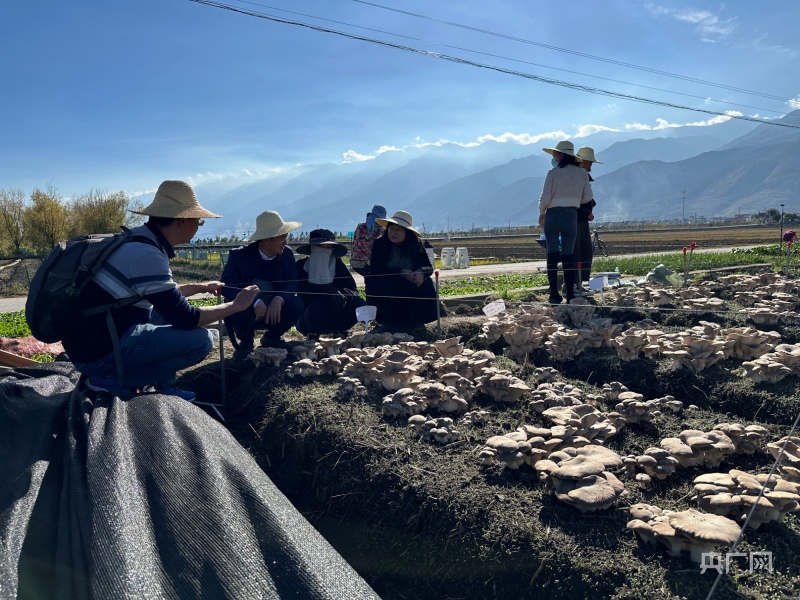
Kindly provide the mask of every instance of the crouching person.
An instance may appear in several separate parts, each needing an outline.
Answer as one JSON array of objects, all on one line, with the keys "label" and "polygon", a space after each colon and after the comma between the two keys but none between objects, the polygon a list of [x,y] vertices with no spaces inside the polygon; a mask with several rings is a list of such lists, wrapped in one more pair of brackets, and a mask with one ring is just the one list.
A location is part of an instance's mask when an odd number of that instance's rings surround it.
[{"label": "crouching person", "polygon": [[324,333],[341,332],[349,330],[357,321],[355,309],[367,303],[358,295],[356,282],[341,258],[347,251],[345,246],[335,242],[335,235],[330,231],[323,228],[311,231],[309,243],[297,248],[297,253],[309,256],[298,261],[297,268],[300,285],[300,295],[304,304],[303,312],[297,324],[297,329],[306,336]]},{"label": "crouching person", "polygon": [[288,234],[301,226],[300,222],[286,221],[275,211],[266,211],[257,216],[255,232],[247,239],[247,245],[231,251],[221,277],[224,284],[223,293],[226,299],[233,298],[243,286],[254,284],[261,290],[251,307],[226,319],[226,326],[238,340],[234,356],[235,360],[244,360],[253,349],[255,330],[265,330],[259,345],[266,347],[289,348],[281,337],[297,322],[302,310],[302,302],[296,294],[298,290],[298,278],[293,251],[287,246]]},{"label": "crouching person", "polygon": [[422,234],[412,227],[412,216],[405,211],[399,210],[390,218],[377,220],[378,224],[387,228],[383,235],[375,241],[372,249],[370,275],[365,278],[367,301],[377,307],[377,319],[385,329],[395,332],[415,329],[437,319],[437,304],[436,293],[431,277],[433,270],[429,257],[420,239]]},{"label": "crouching person", "polygon": [[[111,328],[105,312],[86,317],[86,321],[77,333],[64,337],[63,346],[77,370],[88,376],[86,383],[88,388],[127,397],[151,385],[159,392],[194,401],[195,393],[175,388],[176,372],[201,361],[211,351],[213,340],[211,332],[203,326],[242,311],[252,304],[258,291],[255,286],[241,290],[229,303],[199,309],[188,304],[186,297],[202,292],[215,292],[222,286],[221,282],[177,285],[172,279],[169,263],[175,245],[190,242],[205,218],[219,218],[200,205],[191,186],[183,181],[165,181],[159,187],[151,204],[137,213],[150,217],[144,225],[133,229],[131,238],[114,251],[84,290],[82,297],[84,310],[110,304],[116,300],[139,299],[133,303],[110,309]],[[115,350],[112,334],[119,340]]]}]

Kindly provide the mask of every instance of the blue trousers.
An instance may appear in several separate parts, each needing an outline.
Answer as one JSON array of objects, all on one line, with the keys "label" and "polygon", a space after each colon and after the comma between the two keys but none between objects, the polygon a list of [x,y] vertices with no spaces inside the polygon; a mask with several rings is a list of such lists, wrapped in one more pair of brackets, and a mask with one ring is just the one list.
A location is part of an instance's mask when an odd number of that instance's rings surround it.
[{"label": "blue trousers", "polygon": [[[559,253],[562,255],[572,255],[574,248],[577,235],[577,209],[568,207],[557,207],[553,208],[548,208],[545,214],[544,225],[544,232],[546,239],[548,254]],[[559,251],[559,236],[561,236],[561,247]]]},{"label": "blue trousers", "polygon": [[[174,385],[176,380],[176,372],[198,363],[212,350],[213,338],[211,332],[203,326],[188,330],[179,330],[169,325],[158,325],[151,323],[132,325],[120,338],[120,343],[124,381],[119,383],[127,387],[139,388],[149,385],[160,387],[168,387]],[[114,352],[102,358],[88,363],[75,363],[77,370],[88,375],[116,378],[117,372]]]}]

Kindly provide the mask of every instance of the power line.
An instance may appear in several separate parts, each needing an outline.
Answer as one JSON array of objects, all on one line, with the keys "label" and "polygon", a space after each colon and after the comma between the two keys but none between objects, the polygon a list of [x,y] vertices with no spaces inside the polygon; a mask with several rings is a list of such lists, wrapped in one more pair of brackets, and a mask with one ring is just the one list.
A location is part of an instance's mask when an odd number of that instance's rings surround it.
[{"label": "power line", "polygon": [[683,80],[740,92],[786,102],[790,99],[760,92],[708,81],[625,62],[589,54],[570,49],[563,48],[492,31],[448,21],[441,20],[421,14],[385,6],[365,0],[351,0],[354,2],[378,8],[444,24],[451,26],[506,39],[587,58],[595,60]]},{"label": "power line", "polygon": [[298,26],[325,33],[330,33],[354,40],[367,42],[398,50],[465,65],[481,68],[575,90],[642,103],[690,111],[776,126],[799,129],[799,126],[756,118],[743,115],[735,115],[708,109],[686,106],[663,101],[596,88],[590,86],[553,79],[492,65],[477,62],[444,54],[427,51],[411,47],[357,35],[306,23],[286,19],[240,8],[211,0],[190,0],[188,1],[279,23]]},{"label": "power line", "polygon": [[709,97],[619,80],[588,73],[566,69],[490,53],[463,47],[447,44],[383,30],[363,26],[309,14],[271,6],[247,0],[234,0],[239,4],[245,4],[309,18],[321,21],[396,37],[453,49],[480,55],[538,67],[631,86],[718,103],[726,105],[752,109],[774,113],[781,116],[785,116],[786,112],[772,109],[717,99]]}]

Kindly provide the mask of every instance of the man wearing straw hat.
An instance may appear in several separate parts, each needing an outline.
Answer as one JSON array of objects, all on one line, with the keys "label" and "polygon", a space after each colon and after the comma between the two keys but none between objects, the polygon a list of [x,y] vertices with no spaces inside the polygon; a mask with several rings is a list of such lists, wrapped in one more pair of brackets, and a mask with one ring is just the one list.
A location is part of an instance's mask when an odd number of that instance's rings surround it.
[{"label": "man wearing straw hat", "polygon": [[[199,362],[210,352],[213,342],[212,334],[204,326],[244,310],[252,304],[259,290],[254,286],[244,289],[231,302],[197,309],[188,304],[186,297],[203,292],[213,293],[223,285],[219,281],[178,285],[172,279],[168,260],[174,256],[174,246],[187,243],[194,237],[205,218],[220,218],[201,206],[191,186],[183,181],[164,181],[159,187],[151,204],[136,213],[149,216],[147,223],[130,231],[133,237],[111,254],[99,272],[87,286],[82,297],[85,309],[119,300],[138,299],[135,303],[123,303],[110,311],[113,327],[108,327],[104,313],[90,316],[80,332],[63,339],[63,346],[79,372],[87,375],[86,384],[89,389],[110,392],[123,398],[152,385],[157,392],[175,395],[190,401],[195,399],[195,393],[175,388],[176,372]],[[116,375],[122,371],[123,381]],[[112,335],[118,339],[116,346]]]},{"label": "man wearing straw hat", "polygon": [[265,329],[261,341],[261,347],[289,348],[281,337],[296,323],[302,312],[303,304],[298,295],[298,278],[293,251],[287,246],[288,234],[302,226],[300,222],[290,221],[286,223],[276,211],[265,211],[257,216],[255,232],[247,239],[247,245],[231,251],[221,277],[224,283],[223,294],[227,299],[233,297],[242,286],[254,284],[261,290],[252,307],[227,319],[226,324],[235,347],[234,360],[244,360],[253,349],[255,329]]}]

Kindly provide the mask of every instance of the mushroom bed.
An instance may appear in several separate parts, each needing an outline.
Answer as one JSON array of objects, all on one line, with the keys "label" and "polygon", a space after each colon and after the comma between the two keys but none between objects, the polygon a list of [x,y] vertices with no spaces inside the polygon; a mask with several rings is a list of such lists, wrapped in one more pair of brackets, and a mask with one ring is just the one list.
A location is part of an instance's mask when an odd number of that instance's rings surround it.
[{"label": "mushroom bed", "polygon": [[[395,336],[391,348],[336,349],[330,340],[316,349],[322,354],[337,351],[351,359],[326,360],[299,349],[300,368],[287,359],[257,357],[228,371],[228,427],[292,501],[383,598],[481,598],[514,597],[651,599],[705,598],[717,575],[713,567],[701,575],[701,552],[725,553],[750,507],[759,507],[736,552],[772,552],[772,571],[748,568],[747,559],[732,559],[730,573],[720,581],[713,598],[797,598],[800,592],[799,437],[789,441],[781,468],[767,481],[777,453],[798,414],[798,371],[791,358],[799,335],[793,320],[756,325],[725,282],[711,281],[698,290],[725,303],[726,309],[662,310],[683,307],[676,293],[670,305],[623,293],[614,305],[598,306],[593,298],[574,309],[522,303],[496,317],[452,316],[443,320],[440,346],[430,325],[419,347]],[[791,371],[771,379],[754,377],[743,363],[763,357]],[[212,385],[217,369],[210,363],[190,374]],[[646,344],[631,340],[642,331]]]}]

